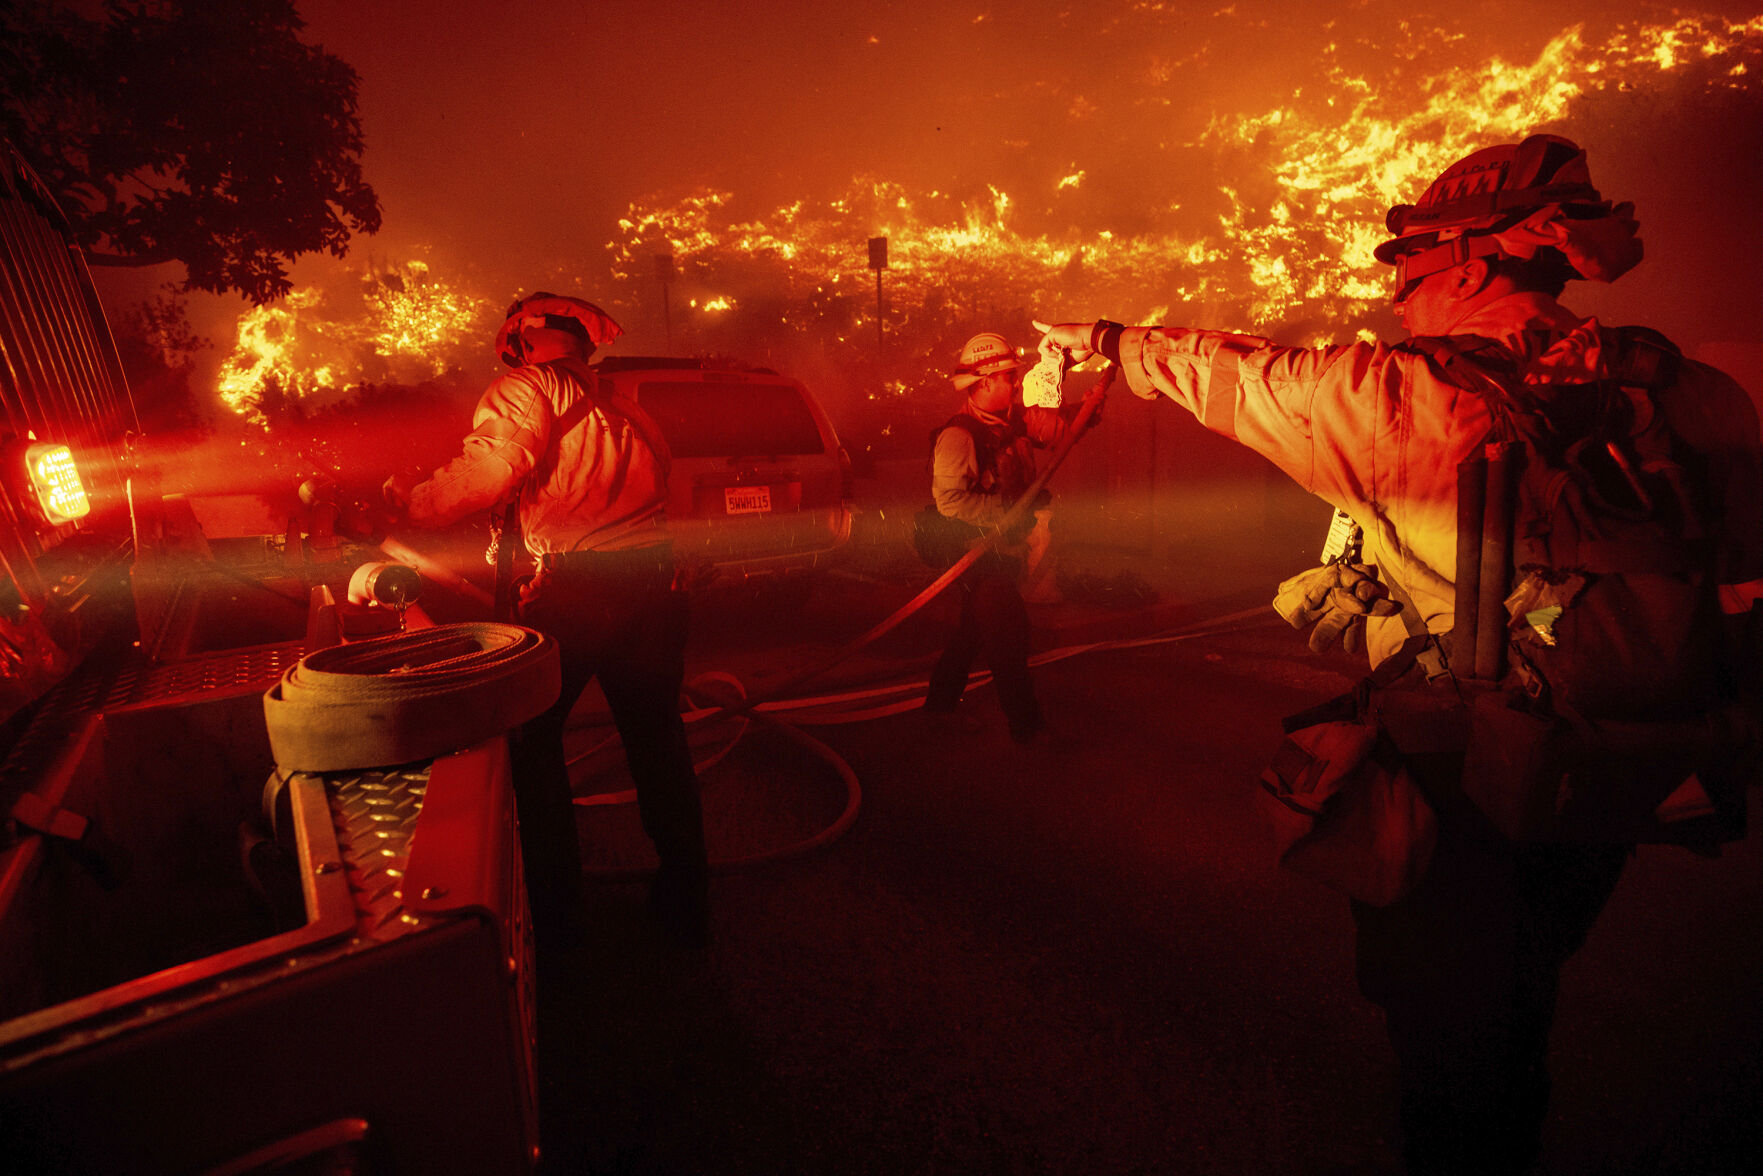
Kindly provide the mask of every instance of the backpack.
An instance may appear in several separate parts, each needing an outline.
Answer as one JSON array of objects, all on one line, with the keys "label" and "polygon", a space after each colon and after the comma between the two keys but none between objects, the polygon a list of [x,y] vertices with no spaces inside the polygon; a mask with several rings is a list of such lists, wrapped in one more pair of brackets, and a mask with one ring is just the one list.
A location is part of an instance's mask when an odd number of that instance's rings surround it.
[{"label": "backpack", "polygon": [[1715,817],[1704,784],[1732,774],[1733,739],[1721,737],[1727,699],[1721,667],[1723,632],[1714,571],[1716,510],[1701,457],[1670,429],[1662,403],[1678,377],[1679,352],[1666,338],[1643,328],[1602,331],[1615,375],[1600,382],[1524,385],[1502,363],[1503,353],[1463,339],[1431,338],[1411,341],[1489,407],[1494,423],[1484,447],[1459,467],[1457,609],[1449,664],[1471,699],[1463,790],[1511,840],[1681,840],[1662,827],[1662,809]]},{"label": "backpack", "polygon": [[[975,539],[984,534],[981,527],[944,515],[934,502],[920,509],[914,516],[912,535],[914,550],[926,565],[937,571],[945,571],[965,555]],[[966,413],[958,413],[930,433],[930,444],[933,454],[937,438],[948,427],[958,428],[969,434],[974,444],[979,468],[982,472],[991,469],[996,459],[997,445],[992,433],[980,422]]]}]

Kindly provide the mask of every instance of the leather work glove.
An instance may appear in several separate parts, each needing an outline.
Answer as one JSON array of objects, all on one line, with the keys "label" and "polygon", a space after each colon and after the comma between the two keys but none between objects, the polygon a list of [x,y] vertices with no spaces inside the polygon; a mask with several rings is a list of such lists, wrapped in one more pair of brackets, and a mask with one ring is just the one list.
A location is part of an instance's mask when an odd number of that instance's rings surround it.
[{"label": "leather work glove", "polygon": [[401,518],[408,509],[410,493],[419,480],[402,473],[389,476],[381,486],[382,505],[389,516],[396,519]]},{"label": "leather work glove", "polygon": [[1355,653],[1362,649],[1366,617],[1389,616],[1400,612],[1401,605],[1389,598],[1387,588],[1378,581],[1372,568],[1358,564],[1332,563],[1307,570],[1281,583],[1272,607],[1296,629],[1313,625],[1308,644],[1311,651],[1321,653],[1338,641],[1346,652]]}]

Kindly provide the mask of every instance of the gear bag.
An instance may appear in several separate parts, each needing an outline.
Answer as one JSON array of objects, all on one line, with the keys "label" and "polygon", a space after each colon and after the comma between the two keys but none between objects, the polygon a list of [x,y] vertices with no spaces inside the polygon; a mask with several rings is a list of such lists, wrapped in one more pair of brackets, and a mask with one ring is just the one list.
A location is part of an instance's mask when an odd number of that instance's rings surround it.
[{"label": "gear bag", "polygon": [[1671,429],[1661,403],[1676,381],[1678,350],[1653,331],[1602,330],[1600,345],[1616,358],[1613,378],[1594,383],[1527,385],[1499,365],[1500,354],[1463,339],[1423,338],[1411,342],[1488,405],[1495,423],[1483,448],[1459,467],[1457,597],[1450,663],[1458,683],[1471,687],[1463,790],[1506,837],[1515,840],[1679,841],[1686,829],[1666,829],[1660,808],[1685,812],[1683,790],[1729,773],[1734,740],[1728,737],[1720,661],[1722,630],[1714,570],[1713,509],[1701,459]]},{"label": "gear bag", "polygon": [[1426,872],[1436,844],[1437,818],[1429,801],[1411,776],[1378,714],[1375,678],[1368,678],[1355,692],[1285,720],[1287,735],[1261,779],[1257,797],[1273,831],[1280,865],[1369,905],[1385,906],[1406,895]]},{"label": "gear bag", "polygon": [[[983,531],[979,526],[943,515],[934,502],[918,510],[913,521],[912,540],[915,552],[926,565],[937,571],[945,571],[960,559]],[[958,413],[929,434],[933,452],[938,435],[946,428],[959,428],[972,437],[979,469],[982,473],[993,470],[996,454],[996,443],[990,431],[979,421],[964,413]]]}]

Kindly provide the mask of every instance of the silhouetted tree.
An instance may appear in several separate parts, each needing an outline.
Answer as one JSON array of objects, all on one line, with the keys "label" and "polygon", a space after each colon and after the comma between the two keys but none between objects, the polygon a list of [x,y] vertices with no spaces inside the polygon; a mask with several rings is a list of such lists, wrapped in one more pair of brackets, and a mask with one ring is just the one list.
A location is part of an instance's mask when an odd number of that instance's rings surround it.
[{"label": "silhouetted tree", "polygon": [[95,20],[51,0],[0,0],[0,128],[58,195],[92,264],[138,266],[175,262],[186,267],[185,289],[240,292],[259,305],[288,292],[287,262],[312,251],[343,255],[353,232],[375,233],[381,224],[377,196],[361,175],[356,73],[346,62],[299,39],[304,23],[289,0],[106,0]]},{"label": "silhouetted tree", "polygon": [[138,417],[145,432],[156,434],[197,431],[208,426],[191,383],[198,353],[213,346],[211,341],[196,334],[189,322],[185,302],[174,294],[152,297],[133,306],[112,320],[116,345]]}]

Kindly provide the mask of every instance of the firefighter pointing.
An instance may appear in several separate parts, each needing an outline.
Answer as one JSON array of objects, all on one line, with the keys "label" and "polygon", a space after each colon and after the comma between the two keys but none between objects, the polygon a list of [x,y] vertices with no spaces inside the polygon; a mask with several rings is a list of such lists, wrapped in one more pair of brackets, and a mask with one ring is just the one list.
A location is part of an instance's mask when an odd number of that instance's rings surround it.
[{"label": "firefighter pointing", "polygon": [[[1353,901],[1361,991],[1384,1009],[1400,1067],[1401,1122],[1410,1173],[1525,1172],[1538,1154],[1549,1083],[1544,1063],[1558,975],[1608,900],[1634,841],[1696,824],[1698,836],[1732,834],[1743,798],[1737,739],[1715,739],[1745,707],[1754,646],[1721,639],[1718,603],[1746,610],[1763,575],[1763,492],[1756,416],[1746,393],[1722,373],[1684,358],[1656,333],[1603,327],[1557,301],[1570,280],[1615,281],[1642,258],[1632,206],[1601,197],[1581,149],[1562,137],[1539,135],[1475,152],[1445,171],[1414,204],[1393,208],[1378,259],[1395,267],[1395,309],[1411,340],[1305,349],[1220,331],[1089,323],[1047,327],[1044,343],[1117,361],[1135,394],[1173,399],[1209,428],[1262,454],[1357,525],[1356,552],[1287,584],[1281,611],[1334,637],[1362,635],[1378,682],[1408,684],[1377,738],[1395,743],[1437,843],[1416,836],[1415,871],[1396,892]],[[1398,710],[1448,720],[1403,726]],[[1700,752],[1679,736],[1701,730]]]}]

